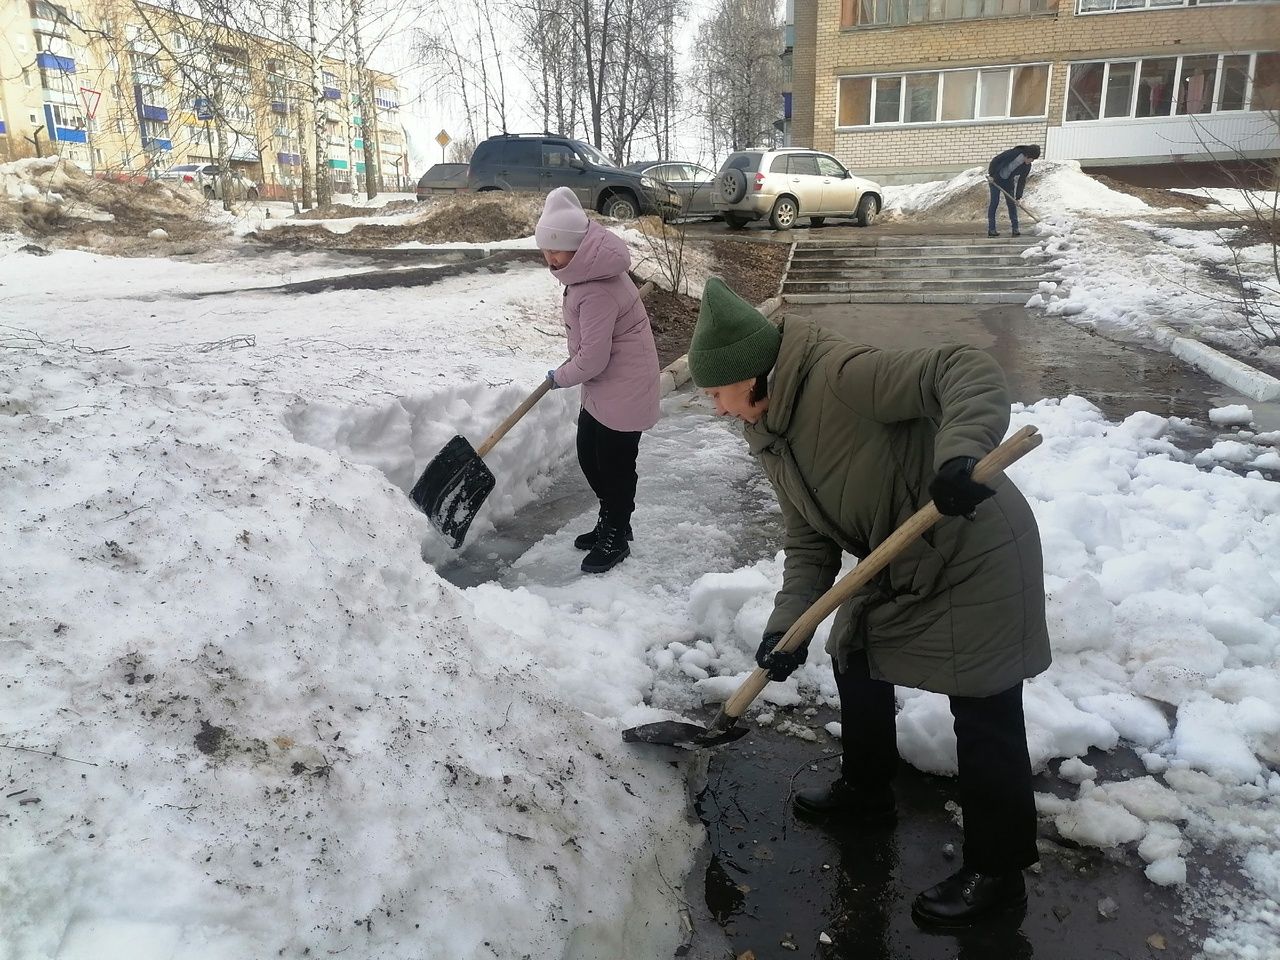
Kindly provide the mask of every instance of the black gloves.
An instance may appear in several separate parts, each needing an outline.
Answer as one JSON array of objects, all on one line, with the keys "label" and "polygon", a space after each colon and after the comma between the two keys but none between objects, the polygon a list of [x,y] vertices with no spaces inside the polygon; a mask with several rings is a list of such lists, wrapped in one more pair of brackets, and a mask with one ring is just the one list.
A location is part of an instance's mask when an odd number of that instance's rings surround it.
[{"label": "black gloves", "polygon": [[783,682],[800,666],[806,662],[808,654],[808,642],[789,652],[775,653],[774,649],[786,635],[781,633],[765,634],[756,652],[755,658],[759,667],[768,671],[769,678],[774,681]]},{"label": "black gloves", "polygon": [[935,505],[941,514],[948,516],[964,516],[972,519],[973,512],[978,504],[994,495],[994,490],[973,480],[971,474],[978,461],[971,457],[957,457],[944,462],[929,486],[929,491]]}]

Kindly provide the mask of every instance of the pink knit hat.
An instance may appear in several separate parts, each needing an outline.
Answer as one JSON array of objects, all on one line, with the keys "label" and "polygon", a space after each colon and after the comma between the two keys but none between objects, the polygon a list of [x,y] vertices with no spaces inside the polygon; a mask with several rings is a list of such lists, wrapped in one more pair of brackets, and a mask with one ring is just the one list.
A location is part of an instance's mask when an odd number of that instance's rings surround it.
[{"label": "pink knit hat", "polygon": [[558,251],[576,251],[582,243],[588,228],[588,219],[577,197],[569,187],[556,187],[549,193],[535,231],[536,243],[539,249]]}]

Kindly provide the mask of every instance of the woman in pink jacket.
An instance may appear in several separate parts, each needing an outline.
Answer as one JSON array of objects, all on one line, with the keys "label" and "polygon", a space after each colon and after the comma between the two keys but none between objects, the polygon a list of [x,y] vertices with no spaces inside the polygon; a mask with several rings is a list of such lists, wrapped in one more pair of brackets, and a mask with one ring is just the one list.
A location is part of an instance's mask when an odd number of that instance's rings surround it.
[{"label": "woman in pink jacket", "polygon": [[659,416],[659,364],[649,319],[637,290],[629,276],[630,253],[623,239],[588,219],[573,191],[561,186],[549,193],[534,236],[553,275],[565,286],[563,311],[571,359],[547,374],[556,387],[582,386],[582,409],[578,419],[577,450],[580,466],[600,505],[596,528],[575,538],[575,547],[589,551],[582,564],[583,572],[604,573],[628,556],[637,480],[636,463],[641,433],[655,425]]}]

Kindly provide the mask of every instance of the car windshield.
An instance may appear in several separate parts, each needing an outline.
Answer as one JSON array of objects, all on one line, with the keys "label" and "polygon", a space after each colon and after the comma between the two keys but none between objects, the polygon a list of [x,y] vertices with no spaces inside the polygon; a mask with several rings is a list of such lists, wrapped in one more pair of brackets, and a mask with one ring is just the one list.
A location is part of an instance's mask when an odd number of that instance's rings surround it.
[{"label": "car windshield", "polygon": [[607,157],[597,149],[590,145],[580,141],[574,141],[574,147],[591,162],[598,165],[613,167],[615,165],[612,160]]}]

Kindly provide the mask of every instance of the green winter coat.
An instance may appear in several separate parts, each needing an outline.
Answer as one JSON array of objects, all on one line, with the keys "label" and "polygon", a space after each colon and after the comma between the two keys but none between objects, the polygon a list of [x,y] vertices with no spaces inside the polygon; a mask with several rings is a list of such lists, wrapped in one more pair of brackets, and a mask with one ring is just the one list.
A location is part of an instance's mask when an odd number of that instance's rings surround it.
[{"label": "green winter coat", "polygon": [[[930,499],[928,487],[938,466],[956,456],[982,457],[1000,443],[1008,427],[1010,409],[1003,373],[988,353],[962,345],[910,351],[888,351],[857,344],[807,321],[784,320],[779,355],[769,379],[769,408],[759,423],[746,425],[745,437],[775,487],[785,523],[785,573],[766,632],[784,632],[836,580],[843,551],[863,558]],[[998,482],[996,496],[978,506],[974,520],[945,517],[837,612],[827,649],[840,664],[865,646],[871,676],[900,685],[963,696],[993,695],[1045,670],[1050,663],[1039,534],[1030,506],[1010,480]]]}]

